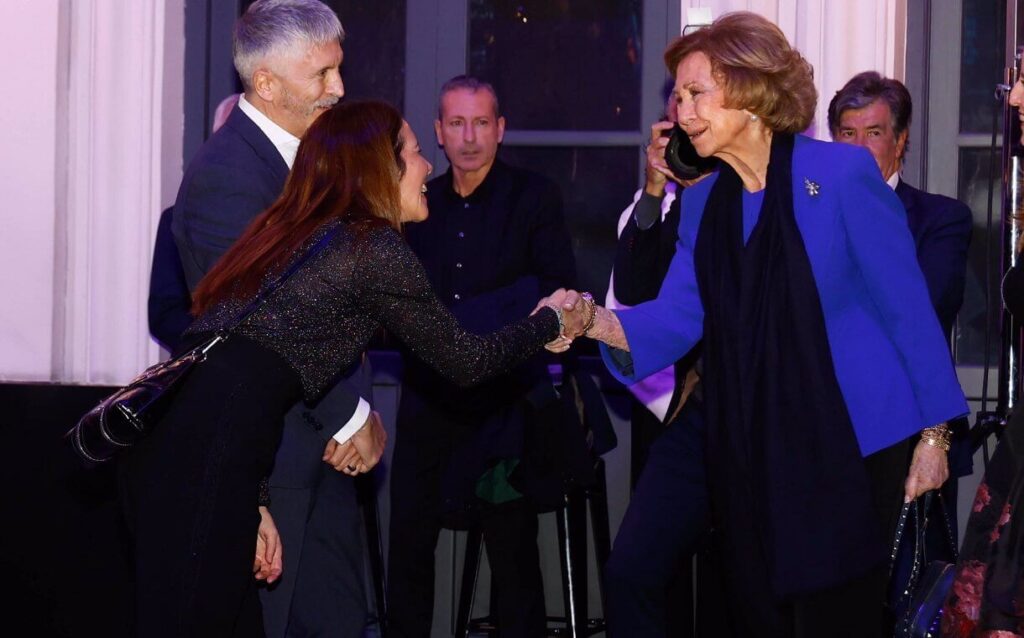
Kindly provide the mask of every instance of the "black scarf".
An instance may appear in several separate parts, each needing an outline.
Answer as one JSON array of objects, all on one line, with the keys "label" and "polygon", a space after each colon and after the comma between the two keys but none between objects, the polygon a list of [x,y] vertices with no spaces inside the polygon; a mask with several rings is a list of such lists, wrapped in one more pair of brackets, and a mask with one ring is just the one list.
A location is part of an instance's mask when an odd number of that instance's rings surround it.
[{"label": "black scarf", "polygon": [[[794,136],[776,133],[772,142],[763,206],[748,243],[743,245],[742,181],[730,166],[723,163],[704,210],[694,253],[697,280],[704,311],[704,384],[709,433],[709,472],[717,522],[734,543],[745,537],[758,546],[773,592],[779,597],[821,589],[861,575],[884,559],[884,545],[874,510],[869,480],[845,403],[835,375],[819,295],[793,209],[792,159]],[[736,530],[747,523],[753,530]]]}]

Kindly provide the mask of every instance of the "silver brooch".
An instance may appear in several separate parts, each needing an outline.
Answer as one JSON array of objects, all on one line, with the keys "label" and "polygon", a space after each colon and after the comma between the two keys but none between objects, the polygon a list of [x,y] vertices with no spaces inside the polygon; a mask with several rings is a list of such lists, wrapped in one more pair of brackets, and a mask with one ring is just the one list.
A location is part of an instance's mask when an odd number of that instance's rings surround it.
[{"label": "silver brooch", "polygon": [[820,189],[820,185],[817,183],[808,179],[809,178],[804,178],[804,185],[806,189],[810,196],[818,196]]}]

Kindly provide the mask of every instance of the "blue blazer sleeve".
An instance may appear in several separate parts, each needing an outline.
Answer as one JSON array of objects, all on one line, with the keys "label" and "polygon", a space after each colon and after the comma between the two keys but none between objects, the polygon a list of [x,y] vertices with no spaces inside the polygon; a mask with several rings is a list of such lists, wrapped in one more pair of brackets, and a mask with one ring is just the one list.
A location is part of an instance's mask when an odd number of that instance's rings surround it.
[{"label": "blue blazer sleeve", "polygon": [[614,376],[624,383],[631,384],[671,365],[687,353],[702,337],[704,314],[698,290],[693,257],[693,251],[704,206],[715,177],[709,177],[682,192],[681,214],[676,251],[656,299],[616,313],[623,327],[630,352],[615,351],[601,344],[602,356]]},{"label": "blue blazer sleeve", "polygon": [[878,168],[867,152],[854,155],[849,163],[850,174],[841,180],[842,200],[841,222],[846,232],[849,251],[866,284],[867,291],[882,318],[883,328],[901,356],[924,424],[935,425],[964,414],[968,411],[917,257],[903,206],[892,190],[878,175]]}]

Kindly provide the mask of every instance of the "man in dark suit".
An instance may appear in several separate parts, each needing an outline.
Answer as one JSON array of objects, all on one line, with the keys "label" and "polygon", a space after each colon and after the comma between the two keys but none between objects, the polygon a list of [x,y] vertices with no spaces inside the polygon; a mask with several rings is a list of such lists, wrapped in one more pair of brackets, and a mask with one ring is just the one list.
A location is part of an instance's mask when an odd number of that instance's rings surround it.
[{"label": "man in dark suit", "polygon": [[[193,291],[201,278],[260,212],[267,208],[280,194],[299,145],[299,138],[321,112],[336,103],[344,93],[340,73],[342,28],[336,15],[318,0],[257,0],[235,24],[233,58],[245,92],[223,126],[206,141],[186,169],[173,211],[172,228],[189,288]],[[361,636],[367,617],[363,570],[363,547],[353,480],[335,471],[357,474],[361,458],[368,467],[380,454],[382,427],[378,416],[349,384],[341,381],[314,407],[298,404],[287,414],[270,484],[271,505],[289,563],[279,583],[260,592],[268,636],[321,634]]]},{"label": "man in dark suit", "polygon": [[[389,634],[391,638],[428,636],[432,625],[435,547],[441,527],[480,525],[491,570],[495,605],[490,609],[502,636],[545,636],[545,611],[536,535],[538,501],[544,498],[536,489],[532,452],[547,452],[546,446],[530,445],[538,434],[540,415],[554,403],[555,396],[543,357],[534,357],[521,366],[475,389],[458,389],[411,356],[407,356],[392,465],[389,567]],[[435,292],[468,330],[485,334],[531,312],[538,297],[575,282],[575,263],[557,186],[540,175],[506,165],[495,157],[506,126],[491,85],[462,75],[447,82],[442,89],[435,131],[452,168],[427,184],[430,218],[407,229],[409,243],[421,260]]]},{"label": "man in dark suit", "polygon": [[[829,104],[828,119],[831,135],[835,141],[863,146],[872,153],[884,178],[895,191],[906,209],[908,225],[914,238],[918,262],[924,275],[932,303],[947,340],[951,340],[954,321],[963,301],[967,254],[973,228],[971,210],[960,201],[944,196],[925,192],[910,185],[901,178],[900,172],[909,144],[909,129],[912,113],[912,99],[905,86],[898,81],[871,71],[858,74],[839,90]],[[949,456],[950,478],[943,490],[946,501],[955,505],[947,509],[955,525],[956,479],[973,471],[970,447],[966,440],[968,425],[966,417],[952,422],[953,440]]]},{"label": "man in dark suit", "polygon": [[[190,313],[191,303],[191,294],[172,231],[173,205],[163,211],[159,219],[154,245],[150,283],[147,302],[149,332],[168,352],[175,352],[185,331],[192,322],[193,318]],[[211,132],[216,132],[226,121],[231,112],[237,104],[240,94],[232,94],[221,101],[215,111]]]}]

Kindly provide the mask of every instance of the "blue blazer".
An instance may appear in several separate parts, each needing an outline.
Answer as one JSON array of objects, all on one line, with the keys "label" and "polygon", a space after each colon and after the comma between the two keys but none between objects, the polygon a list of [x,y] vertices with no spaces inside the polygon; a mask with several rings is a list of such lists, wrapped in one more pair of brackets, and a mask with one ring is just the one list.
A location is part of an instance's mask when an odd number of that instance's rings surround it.
[{"label": "blue blazer", "polygon": [[[792,167],[794,211],[818,288],[836,375],[864,457],[899,441],[922,429],[966,414],[968,410],[918,262],[903,205],[878,172],[877,165],[865,149],[796,136]],[[673,363],[701,339],[704,315],[695,277],[693,251],[704,208],[717,174],[685,190],[677,251],[657,299],[617,313],[630,348],[628,355],[602,346],[602,353],[613,374],[629,384]]]}]

